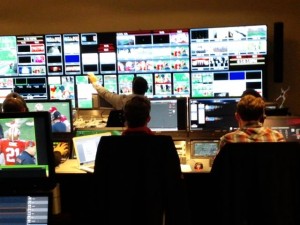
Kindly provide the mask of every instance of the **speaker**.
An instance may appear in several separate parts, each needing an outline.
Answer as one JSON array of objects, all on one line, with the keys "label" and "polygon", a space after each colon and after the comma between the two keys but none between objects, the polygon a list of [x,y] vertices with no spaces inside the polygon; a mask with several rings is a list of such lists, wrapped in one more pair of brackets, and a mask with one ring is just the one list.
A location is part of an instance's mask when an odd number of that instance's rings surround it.
[{"label": "speaker", "polygon": [[283,82],[283,75],[284,71],[283,64],[284,56],[283,58],[284,44],[284,26],[283,22],[277,22],[275,23],[274,24],[274,39],[273,43],[274,49],[274,63],[273,61],[274,81],[275,83],[279,83]]}]

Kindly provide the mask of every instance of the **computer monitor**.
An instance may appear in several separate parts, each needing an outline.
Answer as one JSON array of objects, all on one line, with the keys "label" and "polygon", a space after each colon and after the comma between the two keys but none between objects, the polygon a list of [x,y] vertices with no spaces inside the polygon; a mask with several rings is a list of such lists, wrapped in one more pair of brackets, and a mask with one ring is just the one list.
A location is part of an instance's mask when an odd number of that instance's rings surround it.
[{"label": "computer monitor", "polygon": [[[26,100],[27,108],[28,106],[29,111],[47,111],[51,113],[52,118],[56,115],[55,112],[59,112],[60,114],[60,121],[66,125],[66,129],[63,129],[59,131],[59,133],[72,133],[73,131],[73,118],[72,107],[72,103],[70,99],[61,100],[57,99],[53,99],[55,100],[39,100],[41,101],[33,100]],[[58,133],[58,130],[54,130],[54,133]]]},{"label": "computer monitor", "polygon": [[0,196],[0,207],[1,211],[0,224],[17,224],[21,225],[30,224],[49,225],[53,223],[52,212],[52,205],[53,207],[52,195],[49,193],[9,193],[5,194],[1,193]]},{"label": "computer monitor", "polygon": [[211,131],[218,130],[223,130],[230,131],[237,128],[238,124],[235,118],[236,106],[239,98],[190,98],[189,101],[189,125],[191,131],[200,130],[207,130]]},{"label": "computer monitor", "polygon": [[0,140],[0,182],[1,190],[27,189],[31,190],[40,189],[46,189],[53,188],[55,184],[54,155],[52,146],[51,117],[49,112],[25,112],[23,113],[2,113],[0,120],[2,138]]},{"label": "computer monitor", "polygon": [[148,123],[148,127],[155,131],[170,131],[187,130],[187,103],[186,98],[170,98],[168,99],[151,99],[151,110],[150,114],[151,118],[150,122]]}]

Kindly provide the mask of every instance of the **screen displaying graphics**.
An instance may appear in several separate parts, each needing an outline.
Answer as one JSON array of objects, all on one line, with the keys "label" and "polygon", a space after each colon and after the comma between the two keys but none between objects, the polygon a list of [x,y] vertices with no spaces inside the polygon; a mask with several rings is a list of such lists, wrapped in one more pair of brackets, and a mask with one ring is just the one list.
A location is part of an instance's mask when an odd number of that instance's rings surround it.
[{"label": "screen displaying graphics", "polygon": [[167,99],[151,99],[151,111],[150,113],[151,119],[148,125],[153,131],[171,131],[186,130],[187,126],[187,115],[186,98],[171,98]]},{"label": "screen displaying graphics", "polygon": [[16,36],[0,36],[0,62],[1,60],[0,69],[0,76],[12,76],[16,75],[18,71],[17,64],[18,61],[16,51],[17,53],[17,47]]},{"label": "screen displaying graphics", "polygon": [[39,111],[46,111],[51,113],[52,124],[54,124],[53,119],[59,118],[60,122],[64,123],[65,125],[60,131],[60,133],[71,133],[73,130],[73,121],[71,100],[42,100],[38,101],[34,100],[26,100],[26,103],[28,108],[30,112]]},{"label": "screen displaying graphics", "polygon": [[[235,97],[240,96],[243,90],[250,88],[263,92],[265,69],[267,50],[267,26],[264,25],[250,26],[226,27],[212,28],[190,29],[190,41],[191,55],[190,60],[192,73],[191,78],[192,88],[191,97]],[[236,87],[231,89],[228,87]]]},{"label": "screen displaying graphics", "polygon": [[191,130],[225,130],[229,131],[237,128],[238,124],[235,118],[236,106],[239,99],[237,98],[218,98],[220,99],[212,98],[208,99],[198,98],[200,99],[194,98],[190,98],[189,101],[189,124]]},{"label": "screen displaying graphics", "polygon": [[48,81],[50,93],[50,99],[61,99],[59,100],[67,99],[71,99],[72,101],[73,109],[75,106],[75,96],[74,87],[75,89],[74,77],[72,76],[64,76],[60,77],[58,76],[56,77],[48,77]]},{"label": "screen displaying graphics", "polygon": [[218,151],[218,145],[219,141],[217,140],[192,140],[191,143],[191,158],[204,158],[215,157]]},{"label": "screen displaying graphics", "polygon": [[139,73],[181,71],[189,71],[189,38],[188,30],[167,30],[165,31],[151,31],[126,33],[117,33],[117,47],[118,69],[118,73],[130,73],[135,72]]},{"label": "screen displaying graphics", "polygon": [[47,71],[48,75],[63,75],[64,72],[63,67],[63,62],[62,43],[62,36],[59,34],[54,34],[50,35],[46,35],[45,37],[46,45],[47,68]]},{"label": "screen displaying graphics", "polygon": [[65,74],[69,75],[72,74],[79,74],[81,73],[81,69],[80,50],[80,43],[79,34],[64,34],[63,37],[63,44],[64,56]]},{"label": "screen displaying graphics", "polygon": [[[245,89],[253,89],[259,92],[266,99],[268,50],[267,52],[268,29],[266,25],[247,25],[243,26],[228,26],[220,27],[149,30],[114,32],[93,32],[29,35],[12,35],[0,36],[0,82],[0,95],[12,91],[18,92],[26,99],[72,99],[73,108],[92,108],[92,94],[97,93],[85,77],[89,73],[93,73],[99,77],[99,82],[110,91],[119,94],[128,94],[132,92],[131,82],[134,77],[142,76],[147,80],[149,89],[145,96],[152,98],[179,98],[183,97],[198,98],[238,98]],[[3,78],[11,78],[12,82]]]},{"label": "screen displaying graphics", "polygon": [[18,93],[25,99],[46,99],[48,98],[46,82],[46,77],[15,77],[14,79],[13,77],[14,85],[14,91]]},{"label": "screen displaying graphics", "polygon": [[44,36],[42,35],[39,35],[35,36],[17,36],[17,49],[18,65],[18,69],[17,71],[19,75],[46,75],[46,62],[45,49]]}]

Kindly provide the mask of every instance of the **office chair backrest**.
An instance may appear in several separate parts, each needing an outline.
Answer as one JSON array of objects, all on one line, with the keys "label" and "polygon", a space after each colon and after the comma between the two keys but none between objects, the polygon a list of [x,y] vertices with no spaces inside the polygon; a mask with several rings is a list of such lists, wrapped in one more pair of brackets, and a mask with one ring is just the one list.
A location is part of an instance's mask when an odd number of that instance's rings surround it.
[{"label": "office chair backrest", "polygon": [[219,207],[216,211],[217,224],[229,224],[233,225],[242,224],[249,224],[259,225],[263,224],[278,225],[286,224],[293,225],[300,224],[299,216],[300,198],[300,146],[298,142],[276,142],[268,143],[236,143],[226,144],[220,151],[214,161],[211,172],[216,195],[215,196],[216,206]]},{"label": "office chair backrest", "polygon": [[95,213],[100,224],[118,225],[120,224],[141,225],[161,225],[165,214],[165,224],[176,225],[185,225],[189,224],[189,219],[186,201],[184,181],[182,177],[179,158],[173,141],[170,136],[156,135],[158,136],[146,135],[142,136],[111,136],[103,137],[99,144],[96,159],[94,172],[96,200]]}]

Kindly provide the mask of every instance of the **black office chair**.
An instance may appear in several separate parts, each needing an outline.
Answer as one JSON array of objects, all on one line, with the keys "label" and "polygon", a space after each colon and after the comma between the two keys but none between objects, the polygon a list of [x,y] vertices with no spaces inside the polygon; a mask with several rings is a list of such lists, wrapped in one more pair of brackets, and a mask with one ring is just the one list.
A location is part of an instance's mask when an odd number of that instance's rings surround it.
[{"label": "black office chair", "polygon": [[181,171],[179,158],[173,141],[170,136],[158,135],[154,136],[142,135],[140,136],[106,136],[101,138],[97,152],[94,172],[95,190],[95,219],[99,224],[112,225],[128,224],[133,225],[160,225],[164,224],[169,225],[189,225],[189,211],[188,209],[184,182]]},{"label": "black office chair", "polygon": [[242,143],[226,144],[221,150],[214,161],[211,172],[213,181],[214,193],[214,199],[216,208],[215,212],[215,224],[222,225],[228,224],[235,225],[293,225],[300,224],[300,146],[298,142],[276,142],[268,143]]}]

